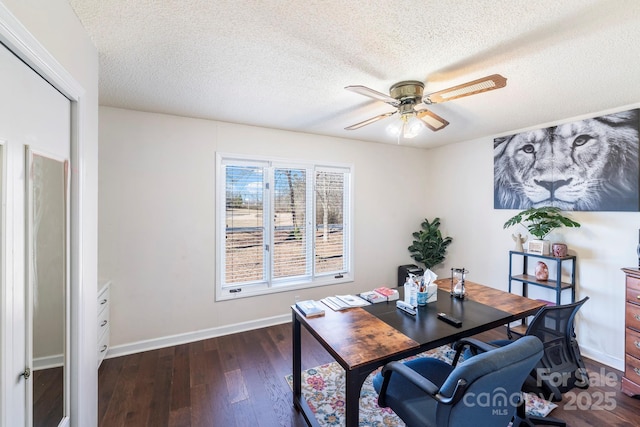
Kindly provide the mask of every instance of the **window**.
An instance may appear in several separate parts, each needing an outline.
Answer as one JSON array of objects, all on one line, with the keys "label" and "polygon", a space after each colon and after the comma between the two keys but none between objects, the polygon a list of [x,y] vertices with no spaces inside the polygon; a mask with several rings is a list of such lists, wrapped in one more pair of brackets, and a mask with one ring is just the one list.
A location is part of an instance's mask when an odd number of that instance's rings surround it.
[{"label": "window", "polygon": [[351,253],[352,244],[351,229],[351,166],[323,164],[252,158],[217,153],[217,257],[216,264],[217,300],[344,282],[352,280]]}]

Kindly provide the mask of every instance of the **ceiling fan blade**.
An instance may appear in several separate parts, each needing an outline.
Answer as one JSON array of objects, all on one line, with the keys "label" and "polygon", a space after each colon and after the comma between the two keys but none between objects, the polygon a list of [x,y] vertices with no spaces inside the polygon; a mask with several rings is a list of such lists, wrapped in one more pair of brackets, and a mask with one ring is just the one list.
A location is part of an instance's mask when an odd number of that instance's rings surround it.
[{"label": "ceiling fan blade", "polygon": [[388,112],[390,113],[385,113],[371,118],[345,128],[345,130],[354,130],[359,128],[370,124],[390,116],[396,113],[397,112]]},{"label": "ceiling fan blade", "polygon": [[497,73],[489,76],[439,91],[424,96],[423,101],[426,104],[430,104],[439,103],[467,96],[505,87],[507,79]]},{"label": "ceiling fan blade", "polygon": [[442,129],[447,126],[449,122],[432,112],[428,110],[421,110],[416,112],[416,116],[422,120],[428,128],[429,128],[433,131],[437,131]]},{"label": "ceiling fan blade", "polygon": [[395,99],[388,95],[382,93],[361,85],[353,85],[351,86],[346,86],[345,89],[362,95],[370,97],[374,99],[382,101],[394,106],[399,106],[399,101]]}]

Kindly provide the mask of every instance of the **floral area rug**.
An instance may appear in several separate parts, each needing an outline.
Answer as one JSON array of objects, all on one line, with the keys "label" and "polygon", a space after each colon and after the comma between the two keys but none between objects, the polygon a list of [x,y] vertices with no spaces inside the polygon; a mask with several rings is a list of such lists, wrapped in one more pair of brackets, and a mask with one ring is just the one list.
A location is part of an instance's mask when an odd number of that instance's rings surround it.
[{"label": "floral area rug", "polygon": [[[302,371],[302,394],[322,427],[344,426],[344,401],[345,379],[344,371],[337,362],[333,362]],[[373,377],[378,371],[374,371],[365,381],[361,389],[360,402],[360,427],[404,427],[405,425],[390,408],[380,408],[377,404],[377,394],[373,387],[372,381]],[[531,394],[525,393],[526,407],[528,415],[547,416],[557,405]],[[414,357],[428,356],[437,358],[451,364],[455,352],[448,346],[442,346]],[[287,375],[286,380],[292,388],[292,375]]]}]

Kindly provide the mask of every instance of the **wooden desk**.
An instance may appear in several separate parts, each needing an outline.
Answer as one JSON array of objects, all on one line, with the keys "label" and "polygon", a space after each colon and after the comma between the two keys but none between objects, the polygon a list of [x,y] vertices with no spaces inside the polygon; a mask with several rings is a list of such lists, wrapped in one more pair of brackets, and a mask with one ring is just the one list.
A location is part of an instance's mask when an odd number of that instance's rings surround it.
[{"label": "wooden desk", "polygon": [[[465,287],[468,295],[468,299],[497,308],[518,317],[514,321],[534,314],[546,304],[539,300],[534,300],[514,294],[466,280]],[[439,288],[446,292],[450,292],[450,278],[445,279],[439,279],[435,281]]]},{"label": "wooden desk", "polygon": [[[317,421],[301,393],[301,329],[302,325],[326,349],[343,368],[346,374],[345,411],[346,427],[357,427],[359,422],[359,397],[363,382],[371,372],[391,361],[401,359],[456,340],[463,337],[473,335],[536,313],[545,303],[512,294],[475,283],[466,281],[468,297],[464,300],[452,299],[449,295],[449,278],[436,281],[440,289],[438,302],[420,308],[416,320],[395,310],[395,302],[375,304],[364,308],[356,308],[335,312],[327,307],[325,317],[306,318],[292,306],[293,348],[293,394],[294,406],[301,410],[309,426],[318,426]],[[443,307],[459,308],[456,314],[463,322],[463,328],[456,328],[436,319],[436,312]],[[466,316],[464,310],[460,308],[467,308]],[[410,338],[404,332],[415,337]]]}]

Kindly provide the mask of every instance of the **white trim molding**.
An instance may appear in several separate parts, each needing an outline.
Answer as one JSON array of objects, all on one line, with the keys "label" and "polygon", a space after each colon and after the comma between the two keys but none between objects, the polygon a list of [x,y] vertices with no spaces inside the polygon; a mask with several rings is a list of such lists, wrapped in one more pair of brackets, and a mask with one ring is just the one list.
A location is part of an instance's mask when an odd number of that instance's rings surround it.
[{"label": "white trim molding", "polygon": [[623,359],[616,358],[606,354],[598,350],[593,348],[587,347],[581,344],[580,349],[583,356],[601,363],[605,365],[618,370],[624,372],[625,367],[625,363]]},{"label": "white trim molding", "polygon": [[276,325],[291,322],[291,315],[279,315],[270,317],[213,328],[147,340],[110,347],[106,358],[110,358],[128,355],[146,351],[158,349],[227,335]]}]

